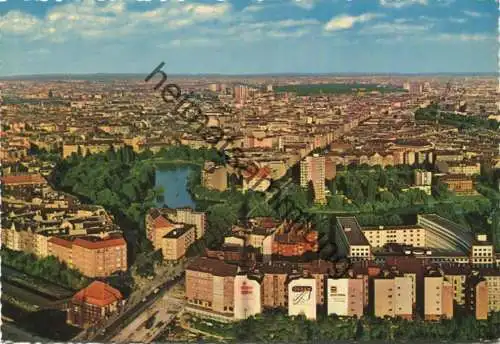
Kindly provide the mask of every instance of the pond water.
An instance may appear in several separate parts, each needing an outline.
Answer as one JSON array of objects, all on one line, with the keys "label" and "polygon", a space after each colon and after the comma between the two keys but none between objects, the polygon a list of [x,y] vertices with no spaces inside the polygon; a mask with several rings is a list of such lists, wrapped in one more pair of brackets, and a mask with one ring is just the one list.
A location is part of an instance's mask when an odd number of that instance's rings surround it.
[{"label": "pond water", "polygon": [[159,166],[156,170],[155,182],[156,186],[162,186],[164,190],[163,196],[164,196],[162,200],[157,200],[157,206],[162,207],[165,203],[169,208],[190,207],[195,208],[195,203],[187,189],[187,179],[193,168],[188,166],[173,166]]}]

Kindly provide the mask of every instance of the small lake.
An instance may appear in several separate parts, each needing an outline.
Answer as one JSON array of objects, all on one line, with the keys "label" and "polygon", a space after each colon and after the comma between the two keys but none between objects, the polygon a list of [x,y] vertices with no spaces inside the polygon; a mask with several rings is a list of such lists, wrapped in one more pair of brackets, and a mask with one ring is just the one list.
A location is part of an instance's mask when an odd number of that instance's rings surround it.
[{"label": "small lake", "polygon": [[170,208],[188,207],[195,208],[196,204],[187,190],[187,180],[189,175],[193,169],[193,167],[187,166],[183,166],[167,165],[163,166],[159,165],[156,170],[155,183],[156,186],[162,186],[164,189],[164,199],[157,201],[158,207],[162,207],[165,203]]}]

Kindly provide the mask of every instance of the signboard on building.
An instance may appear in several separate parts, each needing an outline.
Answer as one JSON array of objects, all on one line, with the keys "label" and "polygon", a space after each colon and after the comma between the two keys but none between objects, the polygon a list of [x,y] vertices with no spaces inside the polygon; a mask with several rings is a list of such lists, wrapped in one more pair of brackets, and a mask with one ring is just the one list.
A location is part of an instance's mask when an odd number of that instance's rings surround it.
[{"label": "signboard on building", "polygon": [[327,310],[328,314],[336,314],[340,316],[344,316],[348,315],[348,288],[349,282],[347,278],[335,279],[327,279]]},{"label": "signboard on building", "polygon": [[245,319],[251,316],[261,313],[261,287],[258,281],[249,278],[245,275],[239,275],[235,277],[234,284],[234,311],[235,319]]},{"label": "signboard on building", "polygon": [[288,312],[289,316],[304,314],[309,319],[316,319],[316,280],[313,278],[299,278],[289,282],[288,289]]}]

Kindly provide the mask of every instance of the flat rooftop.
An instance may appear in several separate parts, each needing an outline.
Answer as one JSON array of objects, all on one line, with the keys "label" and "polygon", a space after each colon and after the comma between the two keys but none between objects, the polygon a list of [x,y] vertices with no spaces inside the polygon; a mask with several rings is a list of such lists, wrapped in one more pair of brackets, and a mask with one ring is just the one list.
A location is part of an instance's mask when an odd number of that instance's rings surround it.
[{"label": "flat rooftop", "polygon": [[473,238],[472,234],[470,230],[460,225],[438,215],[434,214],[423,214],[418,216],[418,223],[421,224],[419,219],[424,219],[428,221],[432,222],[439,226],[447,229],[451,231],[465,240],[472,242]]},{"label": "flat rooftop", "polygon": [[337,217],[337,223],[340,227],[345,235],[350,245],[369,245],[368,241],[362,232],[359,223],[355,217]]}]

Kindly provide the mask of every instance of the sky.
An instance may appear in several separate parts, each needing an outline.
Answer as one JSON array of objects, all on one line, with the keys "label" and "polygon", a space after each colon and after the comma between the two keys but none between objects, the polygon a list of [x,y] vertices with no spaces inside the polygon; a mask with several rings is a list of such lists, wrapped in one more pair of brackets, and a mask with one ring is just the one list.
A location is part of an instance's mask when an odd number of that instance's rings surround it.
[{"label": "sky", "polygon": [[150,73],[161,61],[165,62],[163,69],[167,74],[192,74],[205,73],[230,74],[295,73],[496,73],[498,69],[498,0],[223,0],[0,0],[0,76],[64,73]]}]

